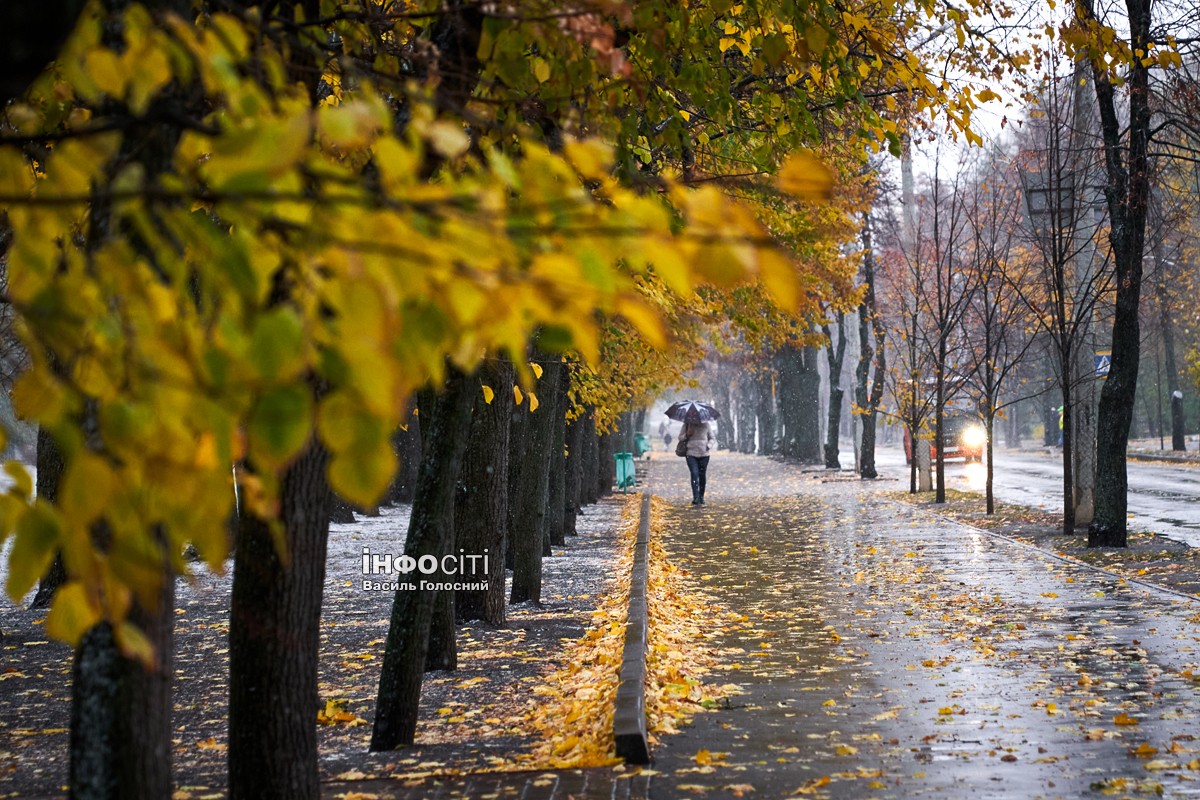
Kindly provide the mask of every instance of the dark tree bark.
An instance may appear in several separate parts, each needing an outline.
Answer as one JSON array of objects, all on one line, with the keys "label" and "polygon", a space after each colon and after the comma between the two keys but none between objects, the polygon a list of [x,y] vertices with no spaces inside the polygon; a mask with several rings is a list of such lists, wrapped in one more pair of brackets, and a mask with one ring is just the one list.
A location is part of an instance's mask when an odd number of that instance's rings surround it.
[{"label": "dark tree bark", "polygon": [[516,407],[515,401],[510,411],[509,436],[508,480],[507,487],[508,492],[505,563],[506,569],[512,570],[515,563],[515,556],[512,539],[514,519],[519,500],[520,484],[520,475],[525,456],[529,416],[524,405]]},{"label": "dark tree bark", "polygon": [[[1127,547],[1127,492],[1126,453],[1134,405],[1140,358],[1140,324],[1139,313],[1147,210],[1150,191],[1149,144],[1152,121],[1148,65],[1135,56],[1127,66],[1125,79],[1128,90],[1128,125],[1125,137],[1118,117],[1115,90],[1106,67],[1093,66],[1093,79],[1097,96],[1107,178],[1105,190],[1110,219],[1110,239],[1115,267],[1116,298],[1113,322],[1111,367],[1100,393],[1097,430],[1102,432],[1097,442],[1095,514],[1088,531],[1088,547]],[[1148,0],[1126,0],[1131,50],[1135,53],[1149,52],[1151,44],[1152,3]],[[1081,0],[1079,13],[1088,21],[1097,19],[1093,0]]]},{"label": "dark tree bark", "polygon": [[[417,491],[411,515],[405,553],[419,564],[422,557],[440,560],[448,553],[453,536],[456,483],[461,472],[470,424],[470,414],[476,385],[459,372],[451,369],[431,414],[425,417],[423,433],[429,443],[427,457],[422,460]],[[415,734],[421,685],[429,644],[430,627],[438,592],[420,589],[413,591],[401,589],[395,593],[381,673],[376,706],[376,715],[370,747],[371,751],[390,750],[402,745],[412,744]]]},{"label": "dark tree bark", "polygon": [[1174,337],[1174,326],[1171,313],[1171,306],[1167,296],[1167,282],[1161,272],[1166,266],[1167,260],[1162,254],[1162,245],[1161,240],[1155,243],[1157,269],[1155,273],[1155,296],[1158,307],[1164,357],[1164,363],[1170,406],[1172,451],[1186,451],[1183,397],[1180,389]]},{"label": "dark tree bark", "polygon": [[566,429],[566,439],[567,455],[565,465],[564,516],[564,533],[568,536],[577,535],[577,519],[581,509],[581,488],[585,447],[585,431],[586,417],[580,416],[568,422]]},{"label": "dark tree bark", "polygon": [[776,427],[776,423],[774,401],[774,371],[770,369],[764,369],[755,375],[755,385],[756,403],[754,408],[756,428],[762,434],[758,436],[757,451],[759,455],[774,455],[776,448],[776,442],[773,432]]},{"label": "dark tree bark", "polygon": [[798,424],[797,435],[797,456],[803,463],[812,464],[821,463],[821,453],[819,409],[820,378],[817,366],[817,352],[815,347],[805,346],[800,351],[799,371],[797,378],[798,395],[795,399]]},{"label": "dark tree bark", "polygon": [[[754,453],[756,449],[756,425],[757,387],[755,381],[748,375],[744,374],[739,377],[736,387],[737,398],[735,404],[736,426],[736,448],[739,453]],[[757,439],[770,438],[769,432],[764,431]]]},{"label": "dark tree bark", "polygon": [[335,495],[331,503],[330,512],[330,522],[340,524],[352,524],[356,522],[353,506],[342,498]]},{"label": "dark tree bark", "polygon": [[281,485],[280,522],[287,558],[281,558],[268,523],[248,512],[240,517],[231,604],[230,635],[229,777],[231,798],[319,798],[315,720],[318,708],[317,671],[320,617],[325,570],[329,514],[333,496],[326,481],[327,451],[314,438],[300,457],[285,470]]},{"label": "dark tree bark", "polygon": [[562,361],[556,358],[539,358],[544,373],[538,383],[544,394],[536,411],[528,413],[526,445],[518,471],[516,504],[511,513],[509,534],[514,557],[510,603],[540,602],[542,568],[547,510],[549,498],[551,452],[556,424],[555,412]]},{"label": "dark tree bark", "polygon": [[165,537],[160,536],[157,556],[164,579],[156,608],[148,609],[135,600],[127,619],[144,633],[154,648],[155,663],[149,668],[122,655],[110,624],[102,623],[87,631],[76,652],[73,667],[70,760],[70,796],[78,800],[124,799],[153,800],[171,796],[171,679],[173,675],[174,581],[167,567]]},{"label": "dark tree bark", "polygon": [[594,407],[588,406],[585,411],[582,424],[583,450],[581,468],[580,507],[594,504],[599,501],[600,493],[599,446],[599,435],[596,425]]},{"label": "dark tree bark", "polygon": [[[510,423],[514,401],[510,388],[514,380],[513,364],[506,358],[493,358],[485,363],[479,379],[495,391],[492,403],[487,403],[477,387],[472,390],[475,396],[469,443],[464,458],[462,474],[463,491],[458,497],[455,509],[455,532],[458,546],[466,556],[488,555],[487,590],[461,590],[457,592],[455,610],[459,621],[484,620],[499,627],[505,623],[505,556],[508,534]],[[478,582],[481,578],[476,572],[462,578],[467,583]]]},{"label": "dark tree bark", "polygon": [[[564,366],[559,369],[560,373],[554,406],[554,419],[549,456],[549,469],[550,479],[546,525],[547,539],[551,545],[560,546],[565,545],[566,524],[567,466],[565,453],[566,441],[566,415],[569,404],[568,394],[570,377],[568,369]],[[640,415],[644,421],[644,410]]]},{"label": "dark tree bark", "polygon": [[[420,416],[416,413],[415,399],[410,400],[405,425],[394,432],[392,442],[399,464],[396,475],[384,499],[384,505],[408,504],[413,502],[421,456]],[[497,387],[505,392],[508,387]]]},{"label": "dark tree bark", "polygon": [[[859,475],[865,479],[875,479],[878,475],[875,462],[876,422],[877,409],[882,401],[886,372],[886,333],[877,308],[875,288],[875,269],[870,218],[868,214],[864,220],[862,237],[864,248],[863,264],[864,298],[859,310],[859,333],[860,355],[856,371],[856,389],[855,402],[862,427],[859,462]],[[868,381],[872,358],[874,358],[874,377],[868,392]],[[874,340],[873,348],[871,338],[872,333]]]},{"label": "dark tree bark", "polygon": [[735,420],[733,414],[730,387],[733,383],[732,370],[724,358],[717,361],[716,378],[713,388],[715,407],[721,415],[716,432],[716,445],[718,449],[734,450],[736,446],[735,427]]},{"label": "dark tree bark", "polygon": [[836,343],[828,325],[824,326],[824,332],[828,342],[826,352],[830,380],[826,443],[824,449],[824,460],[826,469],[840,469],[839,437],[844,391],[841,387],[841,377],[845,356],[847,341],[844,312],[838,311],[835,315],[837,334]]},{"label": "dark tree bark", "polygon": [[616,479],[615,470],[615,461],[614,457],[616,450],[615,434],[611,432],[605,432],[598,436],[597,445],[597,499],[608,496],[612,494]]},{"label": "dark tree bark", "polygon": [[[62,454],[52,436],[43,428],[39,428],[37,436],[36,492],[37,496],[50,502],[56,502],[64,468]],[[67,580],[66,572],[60,555],[56,555],[49,571],[42,579],[31,605],[33,609],[49,609],[56,591]]]}]

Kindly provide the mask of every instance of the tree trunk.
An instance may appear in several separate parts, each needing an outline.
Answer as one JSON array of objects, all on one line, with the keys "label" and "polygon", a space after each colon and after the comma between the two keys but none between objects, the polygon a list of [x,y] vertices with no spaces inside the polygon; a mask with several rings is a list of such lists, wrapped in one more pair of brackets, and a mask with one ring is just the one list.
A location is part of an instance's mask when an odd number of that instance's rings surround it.
[{"label": "tree trunk", "polygon": [[615,470],[615,435],[611,432],[601,433],[598,439],[597,471],[598,477],[597,487],[598,499],[612,494],[616,479]]},{"label": "tree trunk", "polygon": [[811,464],[822,463],[820,432],[819,406],[820,400],[820,377],[817,365],[817,349],[810,345],[802,348],[800,352],[801,358],[797,384],[798,391],[796,412],[799,425],[797,431],[797,456],[802,463]]},{"label": "tree trunk", "polygon": [[828,326],[824,327],[828,343],[826,351],[829,372],[830,388],[827,421],[827,433],[824,454],[825,468],[830,469],[840,469],[839,435],[844,393],[841,387],[841,378],[847,343],[844,312],[838,311],[835,316],[838,337],[835,344]]},{"label": "tree trunk", "polygon": [[[886,333],[877,310],[875,286],[875,268],[870,215],[864,215],[862,236],[864,249],[863,264],[864,298],[859,310],[859,333],[860,355],[857,371],[856,402],[862,425],[859,465],[860,476],[865,479],[875,479],[878,475],[875,464],[876,414],[879,404],[882,400],[886,370]],[[875,361],[873,386],[868,394],[868,376],[872,355]],[[868,327],[874,335],[874,349],[869,338]]]},{"label": "tree trunk", "polygon": [[[37,497],[52,503],[57,501],[59,487],[64,471],[64,462],[61,452],[53,438],[44,427],[39,427],[37,437],[36,480],[35,488]],[[42,579],[31,605],[32,609],[48,609],[58,588],[67,580],[66,572],[60,555],[56,555],[50,569]]]},{"label": "tree trunk", "polygon": [[761,455],[772,455],[775,451],[775,437],[770,432],[776,428],[773,390],[774,378],[773,370],[765,369],[756,374],[755,381],[756,402],[755,407],[755,422],[758,431],[763,433],[758,437],[757,452]]},{"label": "tree trunk", "polygon": [[[424,418],[423,433],[429,439],[428,457],[423,458],[418,479],[418,487],[411,514],[405,553],[419,565],[415,580],[421,581],[420,561],[433,559],[440,563],[449,550],[453,535],[456,483],[461,473],[470,425],[470,415],[476,384],[451,367],[432,412]],[[429,645],[430,626],[438,593],[418,586],[416,590],[398,589],[394,597],[376,701],[376,716],[370,746],[371,751],[389,750],[412,744],[415,734],[422,679]]]},{"label": "tree trunk", "polygon": [[[392,445],[399,464],[396,475],[384,500],[385,505],[409,504],[413,502],[421,455],[420,417],[416,412],[415,400],[410,399],[404,427],[397,428],[392,437]],[[507,387],[493,387],[503,392]]]},{"label": "tree trunk", "polygon": [[583,459],[585,448],[585,417],[579,416],[569,422],[566,429],[566,437],[567,455],[565,465],[564,518],[564,533],[568,536],[577,535],[577,519],[580,512],[581,496],[581,486],[583,471]]},{"label": "tree trunk", "polygon": [[[743,376],[738,383],[738,397],[736,405],[737,425],[737,451],[744,453],[755,453],[755,448],[757,419],[755,414],[756,400],[756,388],[754,382],[747,376]],[[756,437],[761,441],[770,438],[769,431],[763,431],[761,436]]]},{"label": "tree trunk", "polygon": [[[566,523],[567,465],[565,453],[566,443],[566,415],[569,404],[568,394],[570,378],[569,372],[563,365],[559,370],[560,375],[553,405],[554,418],[549,455],[549,470],[550,480],[546,521],[547,538],[552,546],[565,546]],[[642,424],[635,419],[635,430]],[[644,411],[637,416],[644,421]]]},{"label": "tree trunk", "polygon": [[335,494],[331,502],[330,513],[330,522],[338,524],[354,524],[356,520],[354,513],[354,509],[351,504]]},{"label": "tree trunk", "polygon": [[545,358],[541,360],[543,373],[538,385],[544,387],[538,410],[527,413],[525,444],[517,479],[515,506],[511,509],[509,535],[514,557],[513,576],[509,602],[540,602],[543,554],[550,480],[550,455],[556,422],[555,411],[558,383],[563,365],[558,358]]},{"label": "tree trunk", "polygon": [[[1148,154],[1151,118],[1148,66],[1135,56],[1129,63],[1127,76],[1129,119],[1127,138],[1117,116],[1115,91],[1105,66],[1093,66],[1093,78],[1097,96],[1107,176],[1105,189],[1110,219],[1110,239],[1115,267],[1114,283],[1116,292],[1110,372],[1101,389],[1097,429],[1105,433],[1097,439],[1095,515],[1088,534],[1088,547],[1127,547],[1127,489],[1126,456],[1139,368],[1140,326],[1139,313],[1146,217],[1149,197],[1150,168]],[[1130,43],[1133,52],[1149,52],[1152,9],[1150,0],[1127,0]],[[1093,0],[1083,0],[1080,5],[1085,20],[1097,19]]]},{"label": "tree trunk", "polygon": [[582,430],[579,434],[582,442],[580,457],[580,484],[578,505],[581,510],[585,506],[593,504],[597,501],[597,487],[599,482],[598,471],[598,440],[595,424],[594,407],[587,406],[580,420]]},{"label": "tree trunk", "polygon": [[314,437],[300,457],[284,471],[281,486],[280,526],[286,552],[282,558],[269,524],[248,512],[240,517],[231,602],[230,631],[229,777],[231,798],[319,798],[315,720],[318,708],[317,673],[322,595],[324,585],[329,514],[333,495],[326,482],[327,451]]},{"label": "tree trunk", "polygon": [[165,537],[160,535],[158,559],[163,580],[156,609],[147,609],[135,600],[127,619],[144,633],[154,649],[155,663],[149,667],[121,655],[112,627],[106,621],[87,631],[76,652],[73,669],[71,726],[70,796],[79,800],[109,798],[154,800],[172,795],[171,754],[171,681],[173,677],[174,577],[169,571]]},{"label": "tree trunk", "polygon": [[735,424],[731,406],[730,387],[731,381],[727,374],[730,370],[723,360],[718,360],[717,377],[713,389],[715,405],[721,416],[716,432],[716,445],[718,449],[733,450],[736,444],[736,440],[733,435]]},{"label": "tree trunk", "polygon": [[[1155,286],[1157,305],[1158,303],[1164,355],[1166,378],[1170,402],[1172,451],[1186,451],[1184,416],[1183,411],[1183,396],[1179,386],[1179,377],[1176,358],[1174,336],[1170,305],[1167,297],[1166,284],[1161,272],[1165,268],[1166,258],[1157,254],[1156,259],[1157,264]],[[1156,254],[1162,250],[1161,241],[1155,244]]]},{"label": "tree trunk", "polygon": [[505,624],[505,556],[508,534],[508,475],[510,423],[514,401],[510,388],[514,379],[513,364],[506,358],[497,357],[486,362],[479,381],[495,390],[492,402],[487,403],[475,381],[468,382],[474,397],[474,404],[469,441],[464,458],[462,474],[463,492],[458,495],[455,511],[455,533],[458,546],[467,557],[487,555],[488,571],[482,575],[474,569],[460,580],[468,584],[487,579],[486,590],[458,590],[454,609],[460,622],[482,619],[495,626]]},{"label": "tree trunk", "polygon": [[[868,387],[871,361],[874,354],[872,347],[869,330],[871,313],[868,302],[865,298],[858,311],[859,357],[855,372],[855,412],[862,426],[858,463],[860,478],[873,479],[878,475],[875,464],[875,410],[871,404]],[[869,249],[864,256],[864,260],[871,258]],[[867,295],[871,297],[872,289],[868,284]],[[864,238],[869,242],[869,235],[864,234]]]}]

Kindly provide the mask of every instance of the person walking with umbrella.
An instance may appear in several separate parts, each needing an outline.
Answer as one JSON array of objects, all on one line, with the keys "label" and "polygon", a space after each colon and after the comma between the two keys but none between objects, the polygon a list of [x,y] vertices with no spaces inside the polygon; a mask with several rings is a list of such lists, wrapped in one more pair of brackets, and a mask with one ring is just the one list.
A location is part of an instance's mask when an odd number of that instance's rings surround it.
[{"label": "person walking with umbrella", "polygon": [[719,419],[720,415],[710,404],[696,401],[682,401],[671,405],[666,412],[667,417],[684,423],[680,436],[680,442],[676,449],[677,454],[685,456],[691,479],[692,505],[703,505],[706,486],[706,476],[711,450],[715,437],[710,422]]}]

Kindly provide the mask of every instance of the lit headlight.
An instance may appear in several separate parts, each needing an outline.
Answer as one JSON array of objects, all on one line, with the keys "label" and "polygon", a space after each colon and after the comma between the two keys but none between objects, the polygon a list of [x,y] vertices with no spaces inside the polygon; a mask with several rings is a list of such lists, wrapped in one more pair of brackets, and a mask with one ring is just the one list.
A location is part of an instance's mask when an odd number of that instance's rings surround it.
[{"label": "lit headlight", "polygon": [[982,447],[986,441],[986,433],[983,427],[978,425],[973,425],[968,427],[963,431],[962,438],[963,444],[968,447],[975,448]]}]

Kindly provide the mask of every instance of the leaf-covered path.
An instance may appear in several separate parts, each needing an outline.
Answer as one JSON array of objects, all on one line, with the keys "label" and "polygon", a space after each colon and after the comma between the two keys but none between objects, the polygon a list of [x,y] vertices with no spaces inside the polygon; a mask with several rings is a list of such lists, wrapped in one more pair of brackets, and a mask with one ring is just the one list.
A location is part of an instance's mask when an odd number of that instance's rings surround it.
[{"label": "leaf-covered path", "polygon": [[747,617],[741,628],[722,636],[727,670],[713,679],[741,684],[746,693],[659,744],[650,796],[777,797],[793,794],[847,798],[1077,797],[1090,796],[1200,796],[1200,741],[1196,741],[1200,694],[1200,604],[1146,588],[879,498],[876,485],[809,472],[765,459],[720,453],[711,459],[707,506],[691,507],[683,462],[654,463],[654,491],[673,501],[670,555],[692,571],[718,602]]}]

